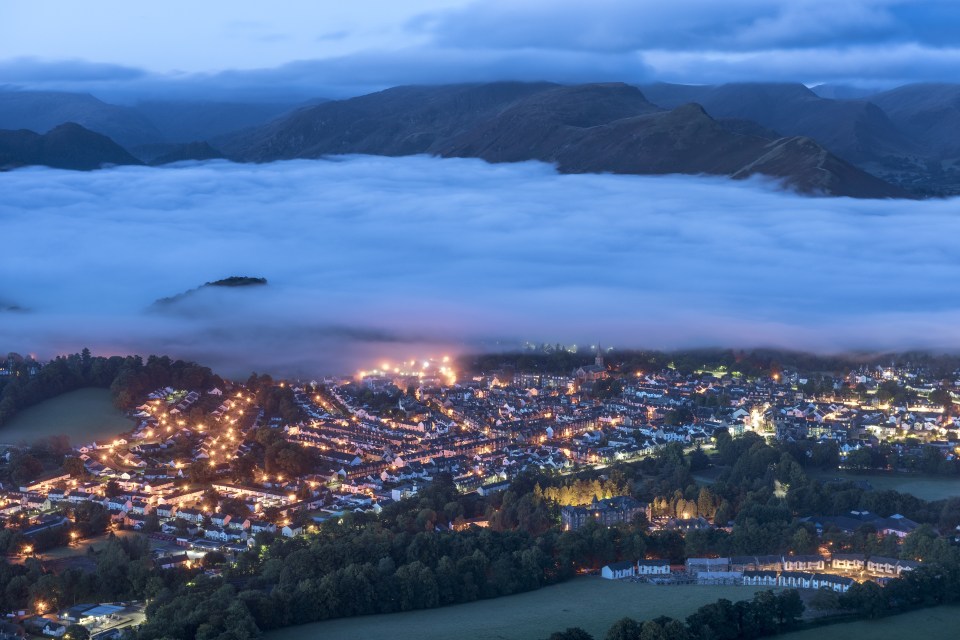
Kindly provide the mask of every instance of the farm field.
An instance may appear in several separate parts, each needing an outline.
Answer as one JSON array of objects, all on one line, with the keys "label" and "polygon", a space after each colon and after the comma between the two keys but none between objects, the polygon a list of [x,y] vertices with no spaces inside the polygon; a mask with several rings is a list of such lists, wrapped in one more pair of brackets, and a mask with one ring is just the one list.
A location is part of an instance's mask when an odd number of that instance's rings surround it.
[{"label": "farm field", "polygon": [[943,606],[875,620],[853,622],[821,627],[779,636],[784,640],[850,640],[862,638],[872,640],[901,640],[905,638],[921,638],[925,640],[952,640],[958,637],[957,629],[960,624],[960,607],[952,606]]},{"label": "farm field", "polygon": [[894,490],[904,493],[908,493],[924,500],[938,500],[953,497],[960,497],[960,479],[950,478],[945,478],[893,473],[869,473],[863,474],[840,471],[821,473],[817,477],[822,480],[828,480],[834,478],[841,478],[853,481],[868,481],[874,490]]},{"label": "farm field", "polygon": [[17,415],[8,423],[0,428],[0,443],[13,444],[32,441],[50,436],[67,435],[73,445],[100,439],[109,439],[132,428],[134,424],[113,406],[110,390],[95,388],[86,388],[67,393],[24,410]]},{"label": "farm field", "polygon": [[567,627],[580,626],[597,638],[603,638],[611,625],[624,616],[647,620],[662,615],[685,617],[704,604],[724,598],[734,601],[752,598],[753,593],[764,589],[759,587],[727,586],[658,586],[590,577],[577,578],[565,583],[522,594],[435,609],[332,620],[278,630],[265,634],[266,640],[311,640],[315,638],[350,638],[354,640],[447,640],[452,637],[467,640],[538,640]]}]

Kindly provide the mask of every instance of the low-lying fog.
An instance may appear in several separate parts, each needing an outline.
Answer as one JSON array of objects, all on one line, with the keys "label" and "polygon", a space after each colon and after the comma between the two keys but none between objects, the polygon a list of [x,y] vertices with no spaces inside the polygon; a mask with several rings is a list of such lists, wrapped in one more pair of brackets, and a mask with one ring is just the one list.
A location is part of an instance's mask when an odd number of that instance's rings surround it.
[{"label": "low-lying fog", "polygon": [[[775,346],[820,350],[960,347],[960,211],[958,200],[917,202],[805,198],[781,193],[768,184],[687,177],[560,175],[544,164],[490,165],[478,160],[351,157],[327,161],[294,161],[252,166],[218,162],[159,168],[119,168],[86,173],[30,168],[0,175],[0,306],[17,305],[27,311],[0,311],[0,351],[32,352],[44,357],[89,346],[98,353],[157,352],[196,359],[235,376],[254,370],[303,375],[350,371],[386,357],[407,358],[531,341],[662,348],[692,346]],[[269,286],[200,292],[158,310],[153,301],[232,275],[266,277]]]}]

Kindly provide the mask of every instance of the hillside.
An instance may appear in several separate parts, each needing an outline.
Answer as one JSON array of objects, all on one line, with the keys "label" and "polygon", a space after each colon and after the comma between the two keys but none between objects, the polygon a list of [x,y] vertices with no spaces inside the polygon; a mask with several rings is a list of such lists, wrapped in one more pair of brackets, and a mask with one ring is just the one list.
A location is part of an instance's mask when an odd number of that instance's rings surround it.
[{"label": "hillside", "polygon": [[330,154],[359,153],[386,155],[433,154],[448,157],[478,157],[494,163],[536,160],[556,163],[560,171],[572,173],[603,172],[638,174],[705,174],[743,177],[756,174],[772,175],[802,193],[874,198],[907,196],[905,192],[868,175],[836,157],[812,141],[772,145],[777,134],[745,119],[718,120],[708,116],[700,106],[690,105],[667,111],[651,103],[640,89],[620,83],[562,86],[547,84],[496,83],[437,87],[402,87],[350,100],[328,103],[300,111],[224,143],[225,155],[238,160],[259,162],[291,158],[314,158]]},{"label": "hillside", "polygon": [[109,165],[134,165],[142,163],[124,149],[107,137],[89,130],[75,123],[65,123],[44,134],[40,134],[27,130],[9,131],[0,129],[0,170],[33,165],[43,165],[55,168],[79,170],[93,170]]}]

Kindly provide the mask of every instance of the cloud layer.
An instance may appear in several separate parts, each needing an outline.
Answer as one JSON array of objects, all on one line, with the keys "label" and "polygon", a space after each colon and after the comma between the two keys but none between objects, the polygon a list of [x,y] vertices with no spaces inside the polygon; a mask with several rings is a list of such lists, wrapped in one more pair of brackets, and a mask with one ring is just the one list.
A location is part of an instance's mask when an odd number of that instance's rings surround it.
[{"label": "cloud layer", "polygon": [[401,84],[511,80],[545,80],[567,83],[598,81],[712,83],[747,80],[851,83],[878,88],[919,81],[955,81],[960,71],[956,24],[960,23],[960,4],[952,0],[699,0],[435,0],[383,4],[373,11],[368,3],[342,4],[295,2],[267,11],[251,5],[234,17],[235,2],[227,9],[214,3],[184,5],[192,18],[184,22],[181,11],[116,2],[99,10],[63,1],[64,20],[49,24],[41,6],[23,5],[7,17],[8,33],[0,33],[0,82],[26,88],[88,91],[111,101],[164,97],[217,99],[278,100],[351,96]]},{"label": "cloud layer", "polygon": [[[164,352],[208,362],[236,375],[255,369],[307,375],[347,371],[387,358],[421,357],[449,350],[518,345],[521,341],[608,344],[621,347],[764,346],[834,350],[853,348],[960,348],[960,301],[953,295],[960,273],[955,238],[960,236],[956,201],[890,202],[799,198],[760,182],[733,183],[718,179],[557,174],[544,164],[493,165],[462,159],[352,157],[326,161],[295,161],[262,165],[188,164],[167,168],[117,168],[88,174],[29,168],[0,175],[0,225],[4,232],[4,258],[0,265],[0,299],[32,310],[28,313],[0,312],[0,349],[51,355],[88,346],[106,352]],[[229,275],[265,276],[271,283],[267,288],[202,292],[164,312],[147,310],[153,301]]]}]

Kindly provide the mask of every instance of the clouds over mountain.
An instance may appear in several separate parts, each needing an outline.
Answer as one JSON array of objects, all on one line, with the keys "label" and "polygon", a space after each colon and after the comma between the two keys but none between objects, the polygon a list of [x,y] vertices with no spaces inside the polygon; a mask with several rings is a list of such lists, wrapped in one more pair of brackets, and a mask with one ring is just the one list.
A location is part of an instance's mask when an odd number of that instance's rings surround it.
[{"label": "clouds over mountain", "polygon": [[[960,306],[949,294],[960,275],[953,239],[960,233],[955,201],[895,202],[806,199],[780,193],[759,182],[738,183],[687,177],[560,175],[544,164],[488,165],[479,160],[353,157],[334,161],[294,161],[261,165],[234,165],[223,161],[165,169],[121,168],[86,174],[28,168],[0,175],[0,217],[6,242],[0,274],[0,299],[31,311],[0,314],[4,348],[49,354],[87,344],[102,351],[158,351],[201,359],[234,374],[254,368],[305,374],[361,367],[381,357],[410,358],[453,348],[475,349],[527,340],[570,343],[597,340],[617,346],[769,345],[828,350],[855,348],[960,348]],[[161,313],[150,309],[153,301],[229,275],[265,276],[269,286],[205,291]]]},{"label": "clouds over mountain", "polygon": [[[363,3],[333,11],[317,3],[294,3],[278,10],[297,13],[299,20],[248,17],[239,27],[208,5],[192,13],[195,23],[175,52],[145,31],[137,63],[128,63],[119,46],[113,60],[107,48],[77,40],[73,61],[57,61],[65,45],[45,53],[43,39],[29,39],[0,63],[2,81],[32,88],[88,90],[102,97],[207,95],[212,99],[248,99],[269,90],[274,99],[350,96],[395,85],[503,80],[542,80],[570,83],[616,80],[709,83],[742,80],[787,80],[813,83],[825,81],[885,85],[916,81],[953,80],[960,71],[960,55],[954,26],[960,22],[960,5],[950,0],[734,0],[678,0],[667,3],[655,0],[417,0],[374,20]],[[216,50],[217,66],[202,71],[174,71],[162,61],[176,53],[175,60],[202,59]],[[135,38],[137,30],[156,26],[132,17],[125,22],[124,5],[118,4],[104,25],[87,25],[92,30],[122,22]],[[149,72],[138,67],[152,60]]]}]

